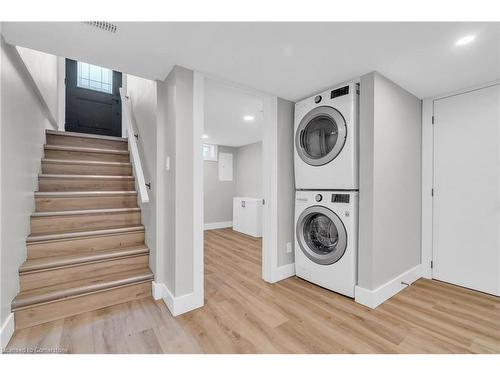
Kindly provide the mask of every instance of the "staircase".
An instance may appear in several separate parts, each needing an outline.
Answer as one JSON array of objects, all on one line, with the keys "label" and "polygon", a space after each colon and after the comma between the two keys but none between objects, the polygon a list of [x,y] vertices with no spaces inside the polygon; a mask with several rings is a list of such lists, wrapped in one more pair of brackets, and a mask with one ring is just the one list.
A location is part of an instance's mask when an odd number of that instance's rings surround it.
[{"label": "staircase", "polygon": [[123,138],[47,130],[46,143],[39,178],[39,191],[35,192],[35,212],[31,217],[31,233],[27,239],[27,260],[19,267],[20,291],[12,303],[16,328],[19,329],[132,300],[150,296],[153,275],[148,266],[149,251],[144,242],[144,233],[129,153],[127,140]]}]

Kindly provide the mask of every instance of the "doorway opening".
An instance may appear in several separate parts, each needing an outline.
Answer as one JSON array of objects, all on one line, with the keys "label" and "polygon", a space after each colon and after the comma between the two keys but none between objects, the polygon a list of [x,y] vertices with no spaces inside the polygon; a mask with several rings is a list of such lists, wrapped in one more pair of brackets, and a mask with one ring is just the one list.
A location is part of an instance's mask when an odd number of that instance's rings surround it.
[{"label": "doorway opening", "polygon": [[258,280],[262,279],[262,248],[264,204],[263,151],[264,102],[261,97],[245,90],[207,77],[204,87],[203,165],[204,233],[205,283],[208,291],[214,289],[210,287],[221,280],[225,283],[235,282],[234,278],[245,272],[251,279]]},{"label": "doorway opening", "polygon": [[[261,253],[260,258],[257,254],[257,266],[252,280],[263,286],[263,281],[273,283],[282,279],[282,271],[278,264],[278,253],[277,249],[278,237],[278,97],[243,86],[221,80],[195,71],[193,77],[193,144],[195,157],[193,163],[193,210],[194,214],[193,229],[193,281],[194,289],[192,297],[195,306],[202,306],[204,299],[204,284],[206,273],[204,267],[204,200],[204,171],[203,144],[210,144],[208,130],[205,126],[205,99],[207,95],[205,87],[211,80],[244,94],[260,99],[262,103],[262,123],[261,128],[262,150],[262,198],[262,219],[262,236],[256,250]],[[252,117],[252,114],[240,114],[239,118],[247,115]],[[217,257],[221,257],[218,253],[212,252]],[[205,133],[209,138],[202,138]],[[229,103],[222,109],[230,107]],[[232,254],[226,252],[226,257]],[[246,121],[252,121],[248,117]],[[259,262],[261,266],[259,273]]]},{"label": "doorway opening", "polygon": [[122,86],[122,73],[114,70],[80,61],[65,59],[65,131],[122,137],[122,108],[119,90]]}]

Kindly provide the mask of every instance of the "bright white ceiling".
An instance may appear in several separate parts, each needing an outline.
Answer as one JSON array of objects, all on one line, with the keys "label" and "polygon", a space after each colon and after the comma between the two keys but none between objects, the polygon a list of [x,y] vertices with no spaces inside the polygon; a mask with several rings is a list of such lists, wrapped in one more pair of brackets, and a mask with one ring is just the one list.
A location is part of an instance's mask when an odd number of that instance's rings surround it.
[{"label": "bright white ceiling", "polygon": [[[55,54],[83,60],[151,79],[164,79],[174,64],[206,72],[227,80],[245,85],[292,100],[303,98],[339,82],[376,70],[391,79],[419,97],[428,97],[495,80],[500,77],[500,23],[384,23],[145,23],[141,22],[127,23],[119,22],[116,35],[102,32],[82,23],[45,23],[3,23],[3,32],[7,42]],[[471,34],[477,35],[473,43],[460,47],[455,46],[456,39]]]},{"label": "bright white ceiling", "polygon": [[[209,137],[203,140],[206,143],[236,147],[257,142],[262,140],[263,103],[261,99],[255,96],[249,94],[241,90],[213,80],[206,80],[205,89],[205,122],[204,133]],[[249,121],[244,121],[243,116],[253,116],[255,120]]]}]

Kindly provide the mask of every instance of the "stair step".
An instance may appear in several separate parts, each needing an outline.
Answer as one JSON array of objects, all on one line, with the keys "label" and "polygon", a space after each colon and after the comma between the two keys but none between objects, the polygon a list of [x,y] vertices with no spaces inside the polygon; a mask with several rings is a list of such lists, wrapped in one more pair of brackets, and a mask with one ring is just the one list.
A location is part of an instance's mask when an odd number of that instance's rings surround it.
[{"label": "stair step", "polygon": [[63,192],[35,192],[35,204],[37,212],[74,210],[81,209],[115,208],[138,207],[137,191],[65,191]]},{"label": "stair step", "polygon": [[131,256],[147,254],[149,253],[149,249],[144,245],[138,245],[140,246],[135,246],[102,250],[100,251],[83,251],[71,256],[52,256],[41,258],[27,260],[19,267],[19,273],[22,274],[39,271],[45,271],[51,269],[57,269],[70,266],[96,262],[113,259]]},{"label": "stair step", "polygon": [[85,147],[64,146],[56,145],[50,145],[46,144],[44,147],[46,159],[82,160],[119,162],[130,162],[129,151],[127,150],[116,150],[103,148]]},{"label": "stair step", "polygon": [[109,162],[86,160],[49,159],[42,159],[42,174],[62,174],[95,175],[132,175],[132,166],[130,162]]},{"label": "stair step", "polygon": [[12,303],[12,309],[15,314],[16,329],[24,328],[62,318],[141,298],[151,296],[151,282],[153,278],[152,272],[147,268],[73,281],[62,284],[48,286],[19,293]]},{"label": "stair step", "polygon": [[97,175],[86,175],[52,174],[41,174],[39,177],[39,191],[80,191],[84,190],[95,191],[128,191],[135,190],[135,183],[134,176]]},{"label": "stair step", "polygon": [[92,277],[96,277],[148,267],[149,252],[148,248],[144,245],[135,247],[112,249],[96,252],[89,251],[85,252],[78,252],[71,256],[58,256],[27,260],[20,268],[19,272],[20,278],[20,288],[21,292],[29,290],[57,284],[67,283],[77,279],[84,279]]},{"label": "stair step", "polygon": [[110,228],[88,231],[77,231],[56,233],[40,235],[30,235],[27,239],[27,259],[33,259],[54,256],[70,256],[78,253],[82,251],[99,251],[112,248],[120,248],[133,246],[144,245],[144,225],[137,225],[135,226]]},{"label": "stair step", "polygon": [[114,234],[114,233],[131,231],[144,230],[144,225],[136,225],[138,226],[122,227],[112,228],[108,228],[96,230],[74,231],[70,232],[64,231],[41,235],[29,235],[26,242],[33,242],[54,240],[69,239],[92,236],[96,235],[109,234]]},{"label": "stair step", "polygon": [[136,225],[141,223],[141,208],[114,208],[112,209],[101,209],[79,210],[36,212],[31,215],[31,232],[33,235],[76,230],[92,230],[112,227]]},{"label": "stair step", "polygon": [[72,297],[83,294],[123,285],[129,283],[151,280],[152,276],[152,272],[146,268],[136,270],[96,277],[92,277],[74,281],[61,285],[52,285],[47,287],[39,288],[18,294],[12,304],[13,312],[27,306],[52,301],[58,299]]},{"label": "stair step", "polygon": [[72,146],[79,147],[93,147],[106,148],[120,150],[128,150],[128,142],[126,138],[117,137],[73,132],[49,130],[46,130],[46,136],[47,144],[52,145]]}]

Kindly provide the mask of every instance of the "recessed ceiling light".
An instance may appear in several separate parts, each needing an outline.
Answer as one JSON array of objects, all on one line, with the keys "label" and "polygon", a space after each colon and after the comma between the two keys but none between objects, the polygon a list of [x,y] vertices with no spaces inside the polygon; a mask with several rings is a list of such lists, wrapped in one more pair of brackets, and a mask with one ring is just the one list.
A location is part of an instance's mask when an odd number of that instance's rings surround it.
[{"label": "recessed ceiling light", "polygon": [[203,134],[203,136],[202,136],[205,140],[206,138],[207,140],[208,136],[207,134]]},{"label": "recessed ceiling light", "polygon": [[255,117],[250,115],[247,115],[242,118],[246,121],[252,121],[256,118]]},{"label": "recessed ceiling light", "polygon": [[462,46],[471,43],[473,40],[474,42],[475,36],[473,35],[469,35],[464,37],[463,37],[457,40],[455,43],[458,46]]}]

